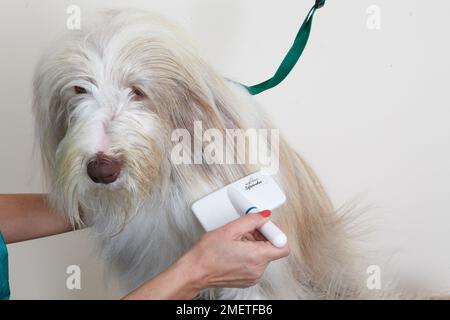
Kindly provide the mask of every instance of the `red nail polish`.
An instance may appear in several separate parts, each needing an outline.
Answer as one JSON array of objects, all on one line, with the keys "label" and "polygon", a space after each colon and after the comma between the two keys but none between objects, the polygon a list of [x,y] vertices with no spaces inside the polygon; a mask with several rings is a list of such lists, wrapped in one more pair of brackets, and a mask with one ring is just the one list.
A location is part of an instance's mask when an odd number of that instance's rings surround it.
[{"label": "red nail polish", "polygon": [[268,217],[273,213],[269,210],[262,210],[264,211],[260,211],[259,214],[264,217]]}]

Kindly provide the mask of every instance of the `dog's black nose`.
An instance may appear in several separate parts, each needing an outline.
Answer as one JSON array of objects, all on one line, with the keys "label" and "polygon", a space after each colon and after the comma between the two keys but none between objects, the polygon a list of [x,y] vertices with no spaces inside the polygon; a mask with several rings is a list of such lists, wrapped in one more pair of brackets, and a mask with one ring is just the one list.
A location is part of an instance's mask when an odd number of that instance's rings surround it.
[{"label": "dog's black nose", "polygon": [[116,181],[120,173],[122,164],[118,159],[114,158],[103,153],[99,152],[95,157],[88,162],[87,169],[88,176],[96,183],[108,184]]}]

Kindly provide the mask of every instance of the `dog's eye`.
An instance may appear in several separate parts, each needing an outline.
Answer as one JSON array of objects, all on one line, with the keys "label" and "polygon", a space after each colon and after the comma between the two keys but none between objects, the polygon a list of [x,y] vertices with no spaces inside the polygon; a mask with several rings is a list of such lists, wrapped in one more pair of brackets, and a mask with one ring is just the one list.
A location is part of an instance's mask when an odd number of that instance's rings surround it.
[{"label": "dog's eye", "polygon": [[88,91],[84,88],[79,86],[75,86],[74,89],[75,93],[78,94],[86,94],[87,92]]},{"label": "dog's eye", "polygon": [[136,87],[132,87],[132,89],[133,99],[137,100],[141,100],[145,98],[146,96],[144,92],[140,89]]}]

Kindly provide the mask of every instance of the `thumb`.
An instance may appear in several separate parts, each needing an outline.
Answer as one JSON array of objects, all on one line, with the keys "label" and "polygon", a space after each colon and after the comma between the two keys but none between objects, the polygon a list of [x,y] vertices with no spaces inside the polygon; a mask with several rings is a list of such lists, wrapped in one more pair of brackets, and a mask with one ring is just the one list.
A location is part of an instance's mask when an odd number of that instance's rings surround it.
[{"label": "thumb", "polygon": [[271,214],[271,210],[266,210],[256,213],[250,213],[235,220],[225,225],[223,228],[228,232],[234,237],[238,237],[255,230],[264,225],[268,221]]}]

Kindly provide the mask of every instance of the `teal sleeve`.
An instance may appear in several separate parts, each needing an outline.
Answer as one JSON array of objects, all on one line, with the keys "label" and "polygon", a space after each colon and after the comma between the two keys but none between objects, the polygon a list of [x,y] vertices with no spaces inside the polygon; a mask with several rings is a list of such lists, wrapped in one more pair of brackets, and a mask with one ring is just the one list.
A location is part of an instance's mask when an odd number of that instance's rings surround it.
[{"label": "teal sleeve", "polygon": [[9,280],[8,263],[8,254],[6,245],[2,235],[0,231],[0,300],[8,300],[10,296]]}]

